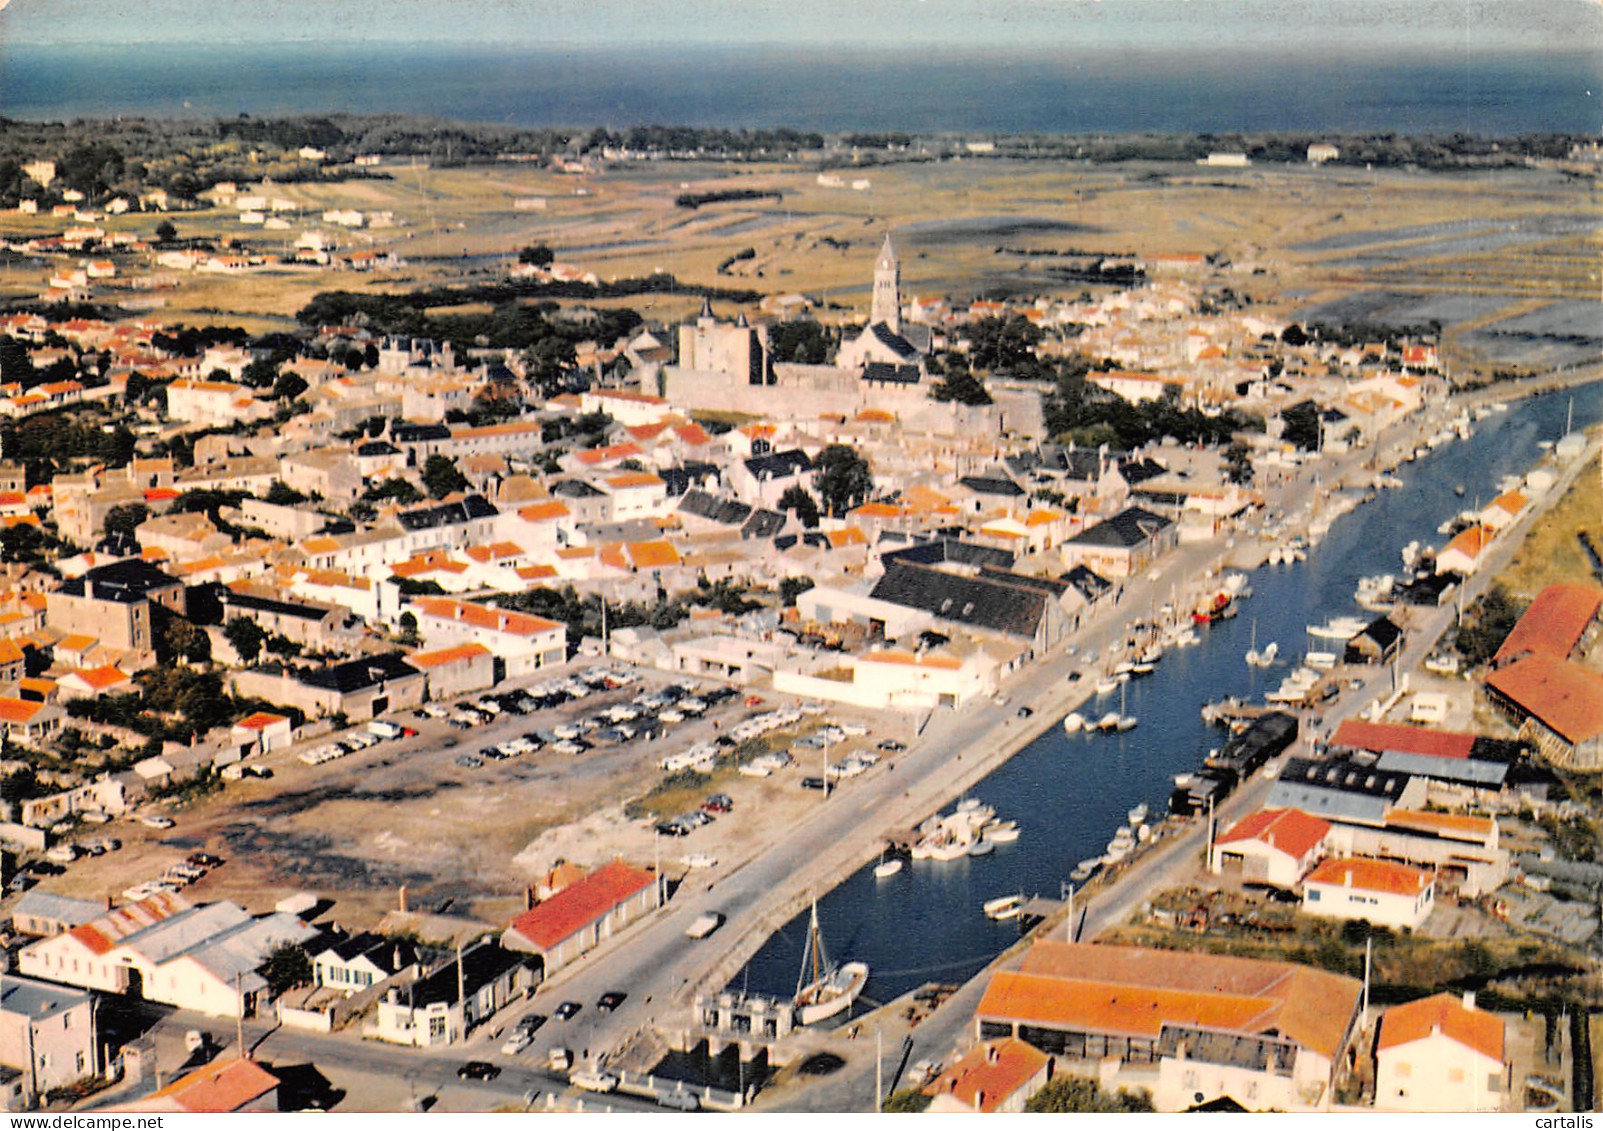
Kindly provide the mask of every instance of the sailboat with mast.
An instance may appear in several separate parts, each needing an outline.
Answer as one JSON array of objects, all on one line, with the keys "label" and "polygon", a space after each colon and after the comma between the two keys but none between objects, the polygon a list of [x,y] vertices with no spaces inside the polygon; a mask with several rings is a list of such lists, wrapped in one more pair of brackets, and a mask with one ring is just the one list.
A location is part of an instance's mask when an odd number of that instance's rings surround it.
[{"label": "sailboat with mast", "polygon": [[816,1024],[846,1011],[861,993],[870,974],[867,963],[850,962],[837,967],[828,959],[819,926],[816,899],[812,905],[809,929],[796,993],[793,999],[797,1023],[801,1025]]},{"label": "sailboat with mast", "polygon": [[1254,619],[1252,626],[1250,647],[1245,656],[1246,661],[1249,666],[1257,668],[1266,668],[1272,665],[1278,652],[1278,644],[1272,641],[1261,653],[1256,644],[1256,619]]}]

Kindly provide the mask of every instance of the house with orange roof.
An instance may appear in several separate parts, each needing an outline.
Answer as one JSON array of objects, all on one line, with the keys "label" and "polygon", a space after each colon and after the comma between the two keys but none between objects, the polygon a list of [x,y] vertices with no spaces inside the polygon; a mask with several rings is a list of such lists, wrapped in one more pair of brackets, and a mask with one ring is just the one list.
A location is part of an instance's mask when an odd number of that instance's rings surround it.
[{"label": "house with orange roof", "polygon": [[1580,664],[1538,652],[1526,654],[1488,675],[1485,686],[1492,704],[1519,727],[1519,737],[1535,742],[1543,757],[1562,768],[1592,771],[1603,769],[1603,676]]},{"label": "house with orange roof", "polygon": [[406,661],[424,674],[428,698],[433,701],[445,700],[455,696],[488,688],[496,683],[496,656],[482,643],[468,643],[448,647],[411,653]]},{"label": "house with orange roof", "polygon": [[421,597],[409,607],[416,618],[420,635],[430,650],[474,643],[483,644],[503,663],[506,678],[515,678],[567,660],[567,629],[565,624],[524,613],[441,597]]},{"label": "house with orange roof", "polygon": [[593,389],[580,394],[579,405],[581,413],[603,413],[626,427],[652,424],[670,414],[671,408],[663,397],[641,392],[610,389]]},{"label": "house with orange roof", "polygon": [[636,471],[616,473],[600,477],[595,483],[610,499],[609,521],[618,522],[665,515],[671,510],[667,495],[667,485],[663,479],[651,472]]},{"label": "house with orange roof", "polygon": [[1501,667],[1527,655],[1543,655],[1553,659],[1566,660],[1583,648],[1594,633],[1603,609],[1603,588],[1587,583],[1563,583],[1547,586],[1536,596],[1499,648],[1492,661],[1493,667]]},{"label": "house with orange roof", "polygon": [[1325,860],[1304,878],[1302,910],[1310,915],[1347,920],[1361,920],[1396,928],[1418,929],[1434,908],[1436,874],[1432,871],[1389,860],[1353,857],[1334,857]]},{"label": "house with orange roof", "polygon": [[78,668],[63,675],[54,682],[61,701],[83,698],[98,698],[103,696],[126,694],[137,689],[130,675],[112,664],[94,668]]},{"label": "house with orange roof", "polygon": [[279,1078],[252,1059],[223,1057],[186,1074],[147,1097],[125,1104],[113,1104],[106,1110],[122,1112],[199,1113],[274,1112],[280,1111],[278,1093],[281,1083]]},{"label": "house with orange roof", "polygon": [[1160,400],[1173,390],[1177,393],[1183,393],[1188,381],[1182,377],[1121,370],[1117,371],[1092,373],[1087,376],[1087,382],[1114,394],[1124,400],[1136,404]]},{"label": "house with orange roof", "polygon": [[233,382],[193,378],[180,378],[167,385],[167,418],[201,428],[215,428],[230,427],[239,422],[251,423],[272,415],[271,401],[256,401],[253,390]]},{"label": "house with orange roof", "polygon": [[1443,993],[1388,1008],[1380,1020],[1376,1044],[1375,1106],[1376,1110],[1433,1113],[1519,1111],[1502,1018],[1477,1007],[1474,993],[1458,995]]},{"label": "house with orange roof", "polygon": [[541,956],[546,977],[574,961],[632,923],[661,906],[661,885],[655,872],[630,866],[617,858],[513,918],[501,936],[501,945],[510,951]]},{"label": "house with orange roof", "polygon": [[1530,501],[1524,494],[1518,491],[1509,491],[1501,494],[1480,512],[1479,520],[1482,525],[1498,533],[1516,521],[1529,505]]},{"label": "house with orange roof", "polygon": [[1022,1040],[1009,1038],[999,1041],[980,1042],[949,1066],[922,1091],[933,1098],[927,1110],[931,1113],[1019,1113],[1025,1111],[1028,1100],[1052,1079],[1055,1061]]},{"label": "house with orange roof", "polygon": [[1495,531],[1478,523],[1459,533],[1437,555],[1438,572],[1459,574],[1465,577],[1473,575],[1479,568],[1495,536]]},{"label": "house with orange roof", "polygon": [[1328,821],[1295,809],[1265,809],[1249,815],[1216,838],[1211,851],[1209,866],[1212,873],[1236,875],[1252,881],[1267,882],[1288,889],[1296,885],[1324,854],[1332,826]]},{"label": "house with orange roof", "polygon": [[1358,980],[1297,964],[1203,953],[1041,940],[1026,950],[1020,968],[992,973],[974,1013],[980,1040],[1020,1039],[1057,1060],[1059,1069],[1101,1076],[1104,1086],[1149,1088],[1158,1111],[1181,1111],[1224,1096],[1255,1110],[1314,1111],[1330,1109],[1335,1081],[1359,1033],[1363,986]]},{"label": "house with orange roof", "polygon": [[476,576],[472,576],[469,562],[455,557],[446,550],[434,549],[422,552],[388,566],[390,580],[395,583],[408,582],[418,583],[432,582],[448,593],[462,593],[482,588]]},{"label": "house with orange roof", "polygon": [[246,749],[246,754],[266,753],[292,745],[294,738],[294,723],[289,717],[266,711],[257,711],[246,716],[235,723],[231,729],[230,740],[235,746]]},{"label": "house with orange roof", "polygon": [[60,729],[65,715],[60,707],[40,701],[0,697],[0,731],[9,741],[28,747],[39,747]]}]

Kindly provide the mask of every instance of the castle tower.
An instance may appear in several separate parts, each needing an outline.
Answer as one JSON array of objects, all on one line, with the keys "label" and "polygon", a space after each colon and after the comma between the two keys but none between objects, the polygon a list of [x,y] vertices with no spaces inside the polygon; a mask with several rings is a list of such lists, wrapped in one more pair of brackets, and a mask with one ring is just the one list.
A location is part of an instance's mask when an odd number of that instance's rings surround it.
[{"label": "castle tower", "polygon": [[875,264],[870,324],[883,322],[895,333],[900,333],[900,313],[901,309],[899,261],[888,232]]}]

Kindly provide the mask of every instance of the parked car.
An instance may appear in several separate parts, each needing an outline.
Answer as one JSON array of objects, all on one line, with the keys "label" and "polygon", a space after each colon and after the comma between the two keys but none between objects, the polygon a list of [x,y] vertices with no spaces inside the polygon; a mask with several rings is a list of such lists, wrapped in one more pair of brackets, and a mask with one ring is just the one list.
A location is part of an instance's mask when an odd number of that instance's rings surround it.
[{"label": "parked car", "polygon": [[887,739],[877,743],[877,749],[890,753],[898,753],[906,750],[906,745],[898,740],[891,739]]},{"label": "parked car", "polygon": [[510,1056],[516,1055],[529,1045],[531,1041],[530,1033],[522,1029],[517,1029],[508,1037],[501,1047],[501,1054]]},{"label": "parked car", "polygon": [[141,823],[152,829],[163,830],[174,828],[176,822],[172,819],[162,815],[151,814],[140,817]]},{"label": "parked car", "polygon": [[582,1004],[571,1000],[561,1003],[554,1011],[554,1016],[557,1020],[564,1021],[569,1020],[582,1010]]},{"label": "parked car", "polygon": [[703,804],[703,810],[714,813],[729,813],[733,807],[733,800],[725,793],[720,792],[709,796]]},{"label": "parked car", "polygon": [[599,1011],[610,1012],[616,1009],[628,997],[626,993],[618,991],[609,991],[602,994],[598,1000],[597,1005]]},{"label": "parked car", "polygon": [[486,1081],[495,1079],[500,1073],[500,1069],[495,1065],[482,1061],[469,1061],[458,1067],[457,1074],[460,1079]]}]

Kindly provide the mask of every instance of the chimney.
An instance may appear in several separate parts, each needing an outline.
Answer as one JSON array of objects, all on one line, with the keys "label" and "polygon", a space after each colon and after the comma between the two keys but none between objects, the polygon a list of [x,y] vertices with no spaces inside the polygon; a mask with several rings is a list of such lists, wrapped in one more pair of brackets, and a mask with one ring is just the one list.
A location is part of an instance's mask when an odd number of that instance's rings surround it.
[{"label": "chimney", "polygon": [[399,887],[398,910],[404,913],[409,911],[407,895],[407,888],[404,884]]},{"label": "chimney", "polygon": [[1462,1003],[1465,1010],[1472,1011],[1476,1010],[1476,992],[1472,990],[1463,992],[1462,999]]}]

